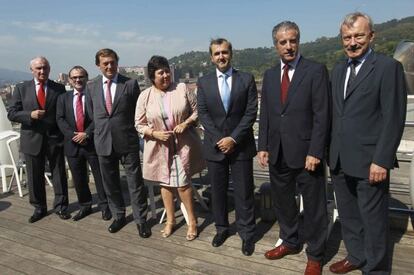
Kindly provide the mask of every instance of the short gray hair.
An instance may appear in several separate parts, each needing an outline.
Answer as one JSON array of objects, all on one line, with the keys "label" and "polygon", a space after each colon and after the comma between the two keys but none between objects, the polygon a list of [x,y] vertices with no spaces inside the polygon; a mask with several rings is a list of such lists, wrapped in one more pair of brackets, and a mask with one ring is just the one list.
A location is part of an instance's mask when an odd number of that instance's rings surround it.
[{"label": "short gray hair", "polygon": [[284,21],[282,22],[281,22],[275,26],[274,27],[272,31],[273,44],[275,45],[277,44],[276,35],[279,31],[284,30],[295,30],[297,33],[297,39],[299,43],[300,37],[300,31],[298,26],[295,22],[289,21]]},{"label": "short gray hair", "polygon": [[366,19],[368,22],[369,28],[372,33],[374,31],[373,26],[373,22],[370,16],[364,13],[360,12],[352,12],[354,13],[350,13],[345,16],[340,26],[340,32],[338,33],[342,34],[342,26],[352,27],[357,20],[357,19],[361,17]]},{"label": "short gray hair", "polygon": [[33,58],[30,62],[30,69],[31,69],[35,61],[39,59],[45,61],[48,65],[50,68],[50,64],[46,57],[42,56],[37,56]]}]

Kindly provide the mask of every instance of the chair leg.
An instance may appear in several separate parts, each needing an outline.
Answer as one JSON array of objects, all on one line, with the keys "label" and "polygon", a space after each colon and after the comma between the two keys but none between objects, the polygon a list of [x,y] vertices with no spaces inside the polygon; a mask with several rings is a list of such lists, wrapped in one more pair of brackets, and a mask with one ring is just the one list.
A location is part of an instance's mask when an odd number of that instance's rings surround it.
[{"label": "chair leg", "polygon": [[47,182],[50,187],[54,187],[53,186],[49,178],[50,173],[45,173],[44,175]]},{"label": "chair leg", "polygon": [[5,167],[1,167],[1,171],[2,183],[2,187],[3,193],[6,193],[7,191],[7,187],[6,174]]}]

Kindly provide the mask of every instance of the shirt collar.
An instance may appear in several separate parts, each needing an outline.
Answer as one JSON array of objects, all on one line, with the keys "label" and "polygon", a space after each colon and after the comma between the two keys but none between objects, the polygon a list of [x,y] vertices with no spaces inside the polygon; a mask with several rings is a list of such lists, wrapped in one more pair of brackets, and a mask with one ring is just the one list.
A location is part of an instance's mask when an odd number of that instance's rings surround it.
[{"label": "shirt collar", "polygon": [[217,78],[221,78],[220,77],[225,74],[226,75],[228,76],[226,77],[231,77],[233,72],[233,68],[231,66],[227,71],[223,73],[224,72],[219,71],[216,67],[216,74]]},{"label": "shirt collar", "polygon": [[113,79],[110,79],[106,78],[103,74],[102,76],[102,80],[104,85],[108,80],[110,80],[113,82],[111,83],[117,83],[118,78],[118,74],[117,73]]},{"label": "shirt collar", "polygon": [[73,93],[74,91],[74,95],[83,94],[83,90],[82,92],[80,92],[76,89],[74,87]]},{"label": "shirt collar", "polygon": [[[354,60],[357,60],[359,64],[361,64],[365,61],[368,56],[372,51],[372,50],[370,47],[369,50],[361,57]],[[352,61],[354,59],[348,58],[347,64],[349,65]]]},{"label": "shirt collar", "polygon": [[[40,83],[41,82],[37,80],[39,79],[34,78],[35,86],[38,86]],[[45,86],[47,86],[47,84],[48,80],[47,79],[44,83]]]},{"label": "shirt collar", "polygon": [[[290,67],[292,69],[296,69],[296,67],[298,63],[300,58],[301,58],[301,54],[299,52],[298,54],[294,60],[290,62],[287,63]],[[283,60],[280,60],[281,66],[281,70],[283,70],[286,64],[285,62],[284,64]]]}]

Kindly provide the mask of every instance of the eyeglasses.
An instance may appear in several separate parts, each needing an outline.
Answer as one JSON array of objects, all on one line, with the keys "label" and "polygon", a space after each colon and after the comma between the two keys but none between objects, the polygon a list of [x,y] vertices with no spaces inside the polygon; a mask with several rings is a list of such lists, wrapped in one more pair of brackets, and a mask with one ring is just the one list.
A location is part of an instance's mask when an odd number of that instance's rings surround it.
[{"label": "eyeglasses", "polygon": [[70,79],[75,80],[80,79],[78,80],[82,80],[86,78],[86,76],[73,76],[75,77],[70,77]]}]

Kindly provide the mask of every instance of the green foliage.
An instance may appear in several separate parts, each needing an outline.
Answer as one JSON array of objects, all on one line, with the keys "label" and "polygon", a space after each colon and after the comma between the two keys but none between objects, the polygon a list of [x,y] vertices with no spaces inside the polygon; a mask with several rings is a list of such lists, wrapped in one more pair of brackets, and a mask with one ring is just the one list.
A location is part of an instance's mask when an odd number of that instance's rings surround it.
[{"label": "green foliage", "polygon": [[[373,46],[377,52],[381,52],[392,57],[395,48],[401,40],[414,40],[414,16],[398,20],[394,19],[374,26],[375,34],[376,35]],[[252,48],[240,50],[234,50],[233,63],[234,67],[251,73],[255,76],[256,80],[261,80],[265,70],[276,64],[279,59],[275,52],[274,48],[259,47],[261,48]],[[337,37],[321,37],[312,42],[304,43],[300,45],[300,51],[306,57],[321,63],[326,64],[329,70],[333,68],[334,64],[340,60],[345,58],[341,45],[339,34]],[[200,73],[206,74],[214,69],[208,52],[192,51],[170,59],[169,62],[176,65],[177,71],[180,78],[184,77],[186,73],[190,73],[190,77],[197,77]]]}]

